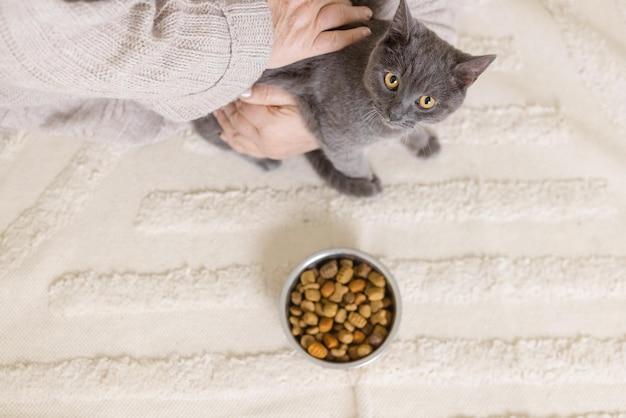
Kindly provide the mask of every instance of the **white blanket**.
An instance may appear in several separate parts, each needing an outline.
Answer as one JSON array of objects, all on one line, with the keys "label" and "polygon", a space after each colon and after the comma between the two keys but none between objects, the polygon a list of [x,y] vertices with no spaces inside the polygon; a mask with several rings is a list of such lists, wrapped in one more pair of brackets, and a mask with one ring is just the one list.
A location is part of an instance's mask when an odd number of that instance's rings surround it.
[{"label": "white blanket", "polygon": [[[369,157],[385,188],[383,195],[371,200],[346,199],[327,189],[300,156],[267,175],[237,156],[208,146],[190,131],[147,147],[116,149],[71,138],[56,138],[5,129],[0,136],[0,416],[19,417],[296,417],[483,417],[622,418],[626,416],[626,89],[625,1],[570,0],[467,0],[459,13],[459,46],[475,54],[498,53],[498,59],[471,89],[465,107],[440,127],[442,154],[429,161],[416,160],[398,144],[379,144]],[[368,366],[352,371],[325,370],[297,356],[288,344],[278,321],[278,293],[290,268],[314,251],[337,246],[355,247],[384,259],[402,288],[404,311],[397,339],[385,355]]]}]

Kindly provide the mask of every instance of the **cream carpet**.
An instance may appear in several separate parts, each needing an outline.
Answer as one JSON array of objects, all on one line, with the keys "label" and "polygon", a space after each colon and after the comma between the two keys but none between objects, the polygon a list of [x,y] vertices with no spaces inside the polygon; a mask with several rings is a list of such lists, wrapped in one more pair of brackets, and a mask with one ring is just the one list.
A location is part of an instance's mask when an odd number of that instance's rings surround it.
[{"label": "cream carpet", "polygon": [[[76,140],[47,138],[4,129],[0,136],[0,417],[166,417],[251,416],[476,418],[481,417],[626,418],[626,31],[626,0],[468,0],[459,17],[459,45],[475,54],[496,52],[500,57],[472,89],[465,107],[439,129],[444,149],[436,159],[419,162],[395,143],[373,147],[369,159],[385,185],[384,195],[369,201],[341,197],[324,186],[300,157],[287,160],[281,169],[266,175],[238,157],[207,146],[191,133],[145,148],[114,150]],[[288,345],[278,322],[278,292],[290,268],[312,252],[334,246],[355,247],[385,259],[400,284],[405,309],[399,335],[387,354],[369,366],[348,372],[322,369],[296,356]]]}]

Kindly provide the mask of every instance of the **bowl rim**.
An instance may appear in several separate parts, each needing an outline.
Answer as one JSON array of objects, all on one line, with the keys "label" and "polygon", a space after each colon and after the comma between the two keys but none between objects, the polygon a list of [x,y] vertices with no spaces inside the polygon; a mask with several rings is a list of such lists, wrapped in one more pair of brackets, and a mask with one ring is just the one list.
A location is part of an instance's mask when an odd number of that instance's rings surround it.
[{"label": "bowl rim", "polygon": [[[390,270],[376,257],[357,249],[345,247],[336,247],[319,251],[307,257],[291,270],[282,287],[280,298],[280,322],[286,337],[292,347],[311,362],[324,367],[334,369],[350,369],[363,366],[373,361],[387,351],[398,331],[402,315],[402,304],[399,287]],[[291,292],[302,271],[315,265],[327,258],[339,258],[343,256],[353,257],[367,263],[385,277],[392,293],[394,304],[394,312],[392,325],[384,342],[369,355],[358,360],[343,363],[326,361],[311,356],[299,343],[296,338],[292,335],[288,320],[288,309],[291,302]]]}]

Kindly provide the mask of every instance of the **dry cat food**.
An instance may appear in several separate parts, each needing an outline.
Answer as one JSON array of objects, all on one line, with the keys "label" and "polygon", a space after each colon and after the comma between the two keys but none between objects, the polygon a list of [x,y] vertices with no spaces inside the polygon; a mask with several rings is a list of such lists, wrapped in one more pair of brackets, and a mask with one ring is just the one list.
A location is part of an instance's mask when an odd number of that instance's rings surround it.
[{"label": "dry cat food", "polygon": [[349,362],[368,356],[382,344],[389,333],[389,328],[392,324],[393,306],[391,295],[385,277],[365,262],[354,263],[351,259],[340,258],[322,261],[319,266],[308,269],[301,273],[298,283],[290,294],[288,317],[292,334],[310,355],[316,358],[334,362]]}]

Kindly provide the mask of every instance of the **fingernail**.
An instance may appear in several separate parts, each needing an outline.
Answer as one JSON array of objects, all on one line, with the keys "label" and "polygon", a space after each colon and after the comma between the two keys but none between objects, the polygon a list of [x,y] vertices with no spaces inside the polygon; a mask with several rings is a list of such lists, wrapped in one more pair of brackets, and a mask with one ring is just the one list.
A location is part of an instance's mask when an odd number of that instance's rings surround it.
[{"label": "fingernail", "polygon": [[252,92],[251,89],[248,89],[246,90],[240,94],[240,97],[245,98],[250,98],[252,96]]},{"label": "fingernail", "polygon": [[366,18],[366,19],[370,19],[373,15],[373,13],[371,9],[367,8],[366,8],[364,12],[364,14]]},{"label": "fingernail", "polygon": [[366,27],[365,26],[362,30],[363,37],[365,37],[370,36],[372,32],[371,32],[370,28]]}]

